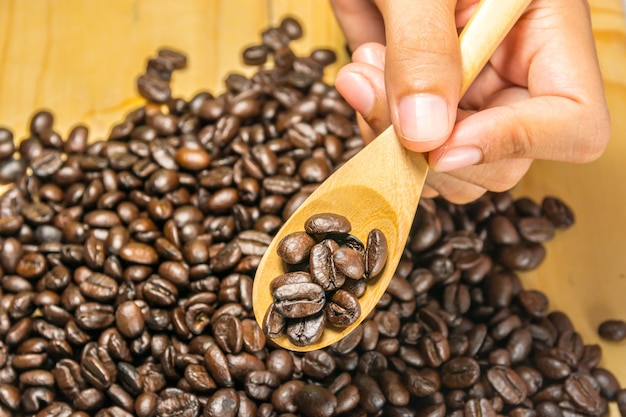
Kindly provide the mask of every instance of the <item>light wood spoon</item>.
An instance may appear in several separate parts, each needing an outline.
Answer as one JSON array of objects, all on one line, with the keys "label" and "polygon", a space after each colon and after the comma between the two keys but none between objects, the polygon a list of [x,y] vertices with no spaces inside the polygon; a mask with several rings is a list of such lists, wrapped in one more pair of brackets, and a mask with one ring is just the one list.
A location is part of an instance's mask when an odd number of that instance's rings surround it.
[{"label": "light wood spoon", "polygon": [[[293,351],[309,351],[323,348],[340,340],[355,328],[372,310],[383,295],[398,265],[409,234],[428,170],[428,165],[423,155],[406,150],[399,141],[392,125],[322,183],[289,218],[278,232],[266,251],[259,265],[255,276],[253,290],[253,306],[257,322],[261,325],[266,312],[274,300],[269,288],[270,281],[286,272],[283,262],[276,252],[277,242],[290,233],[304,230],[304,223],[311,215],[321,213],[338,213],[348,218],[353,226],[352,234],[365,242],[371,229],[378,228],[386,235],[389,248],[387,263],[382,273],[376,278],[368,280],[365,294],[360,298],[361,316],[356,322],[345,328],[326,327],[318,342],[305,346],[296,346],[285,336],[273,339],[276,344]],[[459,38],[462,60],[462,96],[528,5],[531,0],[482,0]]]}]

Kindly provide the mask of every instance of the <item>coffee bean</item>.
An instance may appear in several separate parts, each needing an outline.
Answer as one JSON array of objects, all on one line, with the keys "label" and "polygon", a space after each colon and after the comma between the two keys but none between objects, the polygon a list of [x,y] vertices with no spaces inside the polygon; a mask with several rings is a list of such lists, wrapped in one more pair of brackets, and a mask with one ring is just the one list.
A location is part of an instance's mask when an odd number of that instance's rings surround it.
[{"label": "coffee bean", "polygon": [[299,412],[308,417],[327,417],[332,416],[337,405],[337,398],[327,389],[317,385],[309,384],[306,385],[296,392],[294,401],[297,407]]},{"label": "coffee bean", "polygon": [[289,264],[298,264],[308,259],[311,249],[315,245],[315,241],[307,232],[295,232],[284,237],[277,246],[277,253],[283,260]]},{"label": "coffee bean", "polygon": [[465,357],[461,357],[457,358],[454,358],[444,364],[441,371],[442,377],[442,385],[448,388],[455,389],[469,388],[477,382],[481,374],[480,371],[480,367],[477,361],[471,358]]},{"label": "coffee bean", "polygon": [[283,285],[277,288],[274,292],[274,305],[276,310],[281,314],[288,318],[300,318],[313,315],[320,311],[324,306],[325,300],[325,294],[323,288],[316,284],[312,283],[297,283],[293,284]]},{"label": "coffee bean", "polygon": [[377,275],[381,273],[386,261],[388,254],[387,240],[383,233],[379,229],[374,229],[368,233],[368,237],[365,255],[365,273],[368,278],[376,277]]},{"label": "coffee bean", "polygon": [[324,307],[326,316],[326,322],[334,326],[341,327],[347,327],[354,323],[360,316],[361,310],[357,297],[348,291],[347,291],[341,289],[336,291]]},{"label": "coffee bean", "polygon": [[314,235],[322,235],[332,233],[336,234],[349,233],[351,229],[351,225],[348,219],[340,215],[329,213],[324,213],[311,216],[305,223],[304,228],[307,233]]},{"label": "coffee bean", "polygon": [[115,318],[116,325],[122,335],[129,338],[134,338],[138,336],[143,332],[145,323],[141,308],[133,301],[126,301],[116,307]]},{"label": "coffee bean", "polygon": [[525,400],[527,395],[527,388],[524,382],[515,371],[505,366],[498,366],[491,367],[487,372],[487,379],[493,388],[504,400],[508,404],[519,404]]},{"label": "coffee bean", "polygon": [[325,316],[322,311],[320,313],[302,318],[288,320],[285,330],[285,333],[293,344],[297,346],[305,346],[315,343],[322,336],[325,323]]},{"label": "coffee bean", "polygon": [[160,401],[157,406],[157,415],[165,417],[181,416],[182,417],[194,417],[199,415],[200,404],[197,398],[194,394],[184,393],[175,394]]},{"label": "coffee bean", "polygon": [[140,94],[143,97],[147,100],[159,103],[163,103],[170,99],[171,95],[171,91],[167,82],[151,75],[142,75],[137,80],[137,87]]},{"label": "coffee bean", "polygon": [[592,384],[591,380],[584,375],[577,373],[573,373],[564,381],[564,387],[566,392],[577,407],[583,411],[590,414],[597,414],[601,411],[600,398],[593,385]]},{"label": "coffee bean", "polygon": [[245,65],[255,66],[258,65],[263,65],[267,61],[268,51],[267,47],[264,45],[253,45],[246,48],[242,53],[243,61]]},{"label": "coffee bean", "polygon": [[598,330],[599,335],[603,338],[608,340],[615,341],[620,341],[626,338],[626,322],[618,319],[612,320],[606,320],[599,325]]}]

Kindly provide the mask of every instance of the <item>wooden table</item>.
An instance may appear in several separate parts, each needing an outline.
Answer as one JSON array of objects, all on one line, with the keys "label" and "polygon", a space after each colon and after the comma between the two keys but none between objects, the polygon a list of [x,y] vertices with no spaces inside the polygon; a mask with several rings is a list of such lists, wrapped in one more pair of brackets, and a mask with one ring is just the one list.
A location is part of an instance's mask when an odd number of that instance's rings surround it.
[{"label": "wooden table", "polygon": [[[329,81],[346,57],[343,53],[343,40],[327,2],[316,0],[182,0],[174,2],[167,0],[37,0],[0,0],[0,124],[8,126],[20,137],[25,135],[29,118],[35,109],[48,108],[55,112],[57,130],[65,134],[74,123],[83,122],[90,127],[92,140],[105,137],[111,125],[141,103],[135,91],[135,77],[143,70],[147,58],[163,45],[185,50],[189,57],[189,68],[175,75],[173,90],[186,99],[202,89],[221,93],[225,76],[230,71],[249,72],[241,65],[240,52],[243,47],[257,41],[261,30],[288,15],[295,15],[305,24],[305,38],[294,45],[298,52],[307,52],[316,46],[332,47],[340,52],[340,62],[331,68]],[[626,386],[626,343],[603,343],[596,334],[596,326],[606,318],[626,318],[626,172],[623,167],[626,160],[626,37],[625,21],[620,0],[590,0],[595,34],[613,122],[613,138],[604,157],[593,163],[581,166],[538,161],[514,193],[539,199],[546,195],[555,195],[570,203],[578,216],[574,228],[561,233],[548,246],[548,257],[538,271],[524,275],[524,284],[546,291],[553,307],[569,313],[587,343],[600,343],[604,351],[603,365],[613,371]]]}]

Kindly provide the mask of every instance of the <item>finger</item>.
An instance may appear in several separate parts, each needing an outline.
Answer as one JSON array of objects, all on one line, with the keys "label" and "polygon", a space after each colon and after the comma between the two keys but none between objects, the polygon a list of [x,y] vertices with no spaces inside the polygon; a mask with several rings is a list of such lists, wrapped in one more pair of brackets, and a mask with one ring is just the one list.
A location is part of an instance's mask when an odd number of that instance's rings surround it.
[{"label": "finger", "polygon": [[455,0],[377,0],[377,4],[385,20],[386,36],[386,55],[385,72],[387,92],[392,121],[403,144],[410,150],[421,152],[429,151],[441,145],[448,138],[454,123],[459,93],[461,74],[459,44],[455,21]]},{"label": "finger", "polygon": [[377,135],[386,129],[391,123],[389,112],[383,71],[384,61],[384,46],[376,44],[364,44],[354,52],[354,62],[346,65],[339,71],[335,80],[335,86],[344,98],[362,117],[372,131]]},{"label": "finger", "polygon": [[[532,163],[532,159],[521,158],[519,159],[501,159],[495,162],[471,166],[445,173],[433,171],[433,175],[437,174],[449,178],[453,178],[464,183],[473,185],[494,192],[500,192],[509,190],[517,184],[527,172]],[[451,190],[443,191],[450,194]]]},{"label": "finger", "polygon": [[369,0],[331,0],[331,5],[338,22],[345,36],[351,51],[355,51],[360,45],[369,42],[385,43],[384,25],[382,17],[376,6]]},{"label": "finger", "polygon": [[429,162],[435,171],[447,172],[471,165],[495,161],[499,159],[516,158],[547,159],[581,163],[593,160],[600,156],[604,149],[609,135],[605,132],[599,132],[595,120],[587,122],[588,116],[584,107],[569,99],[561,97],[538,97],[515,102],[509,105],[490,108],[473,114],[457,124],[452,135],[445,145],[429,154]]}]

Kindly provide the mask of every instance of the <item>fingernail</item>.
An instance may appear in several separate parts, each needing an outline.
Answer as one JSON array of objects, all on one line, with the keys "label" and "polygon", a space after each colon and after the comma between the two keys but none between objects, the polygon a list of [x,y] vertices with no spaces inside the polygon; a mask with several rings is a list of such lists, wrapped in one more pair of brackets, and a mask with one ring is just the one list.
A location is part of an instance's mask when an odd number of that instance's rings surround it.
[{"label": "fingernail", "polygon": [[439,172],[447,172],[459,169],[480,163],[483,157],[482,152],[479,148],[473,147],[460,147],[458,148],[450,149],[444,154],[442,158],[437,161],[433,168],[434,171]]},{"label": "fingernail", "polygon": [[365,117],[369,115],[374,105],[375,95],[372,87],[368,81],[364,77],[359,74],[351,72],[345,72],[338,75],[335,81],[336,86],[339,88],[347,102],[358,112]]},{"label": "fingernail", "polygon": [[422,142],[440,140],[446,137],[450,131],[450,120],[447,100],[441,96],[426,94],[404,97],[399,104],[399,119],[402,136],[409,141]]}]

